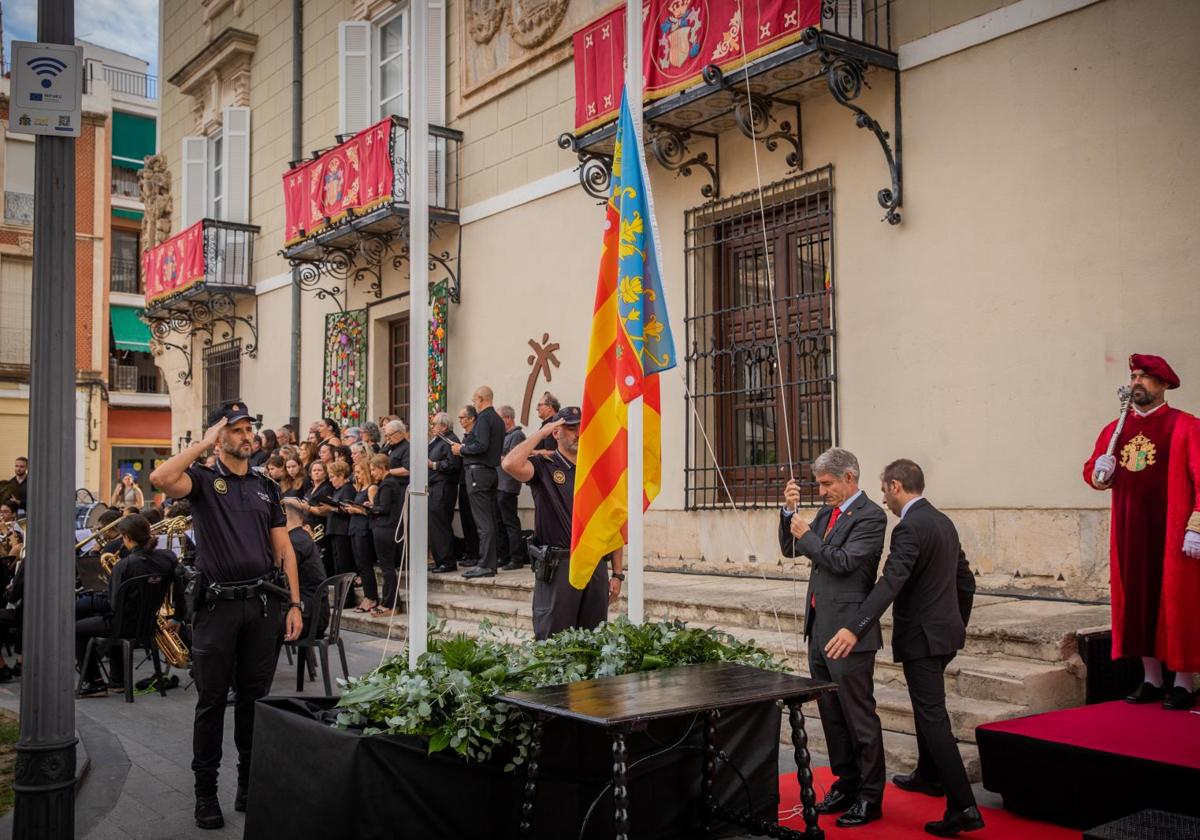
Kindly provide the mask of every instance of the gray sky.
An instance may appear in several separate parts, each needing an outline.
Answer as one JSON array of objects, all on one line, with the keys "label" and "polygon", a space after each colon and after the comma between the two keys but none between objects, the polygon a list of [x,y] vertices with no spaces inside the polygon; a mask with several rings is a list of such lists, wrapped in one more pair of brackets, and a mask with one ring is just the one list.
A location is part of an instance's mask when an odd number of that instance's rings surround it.
[{"label": "gray sky", "polygon": [[[158,0],[75,0],[75,25],[77,37],[105,47],[127,53],[150,62],[149,73],[158,75],[157,45],[158,41]],[[37,0],[0,0],[3,10],[5,61],[11,60],[11,40],[36,40]]]}]

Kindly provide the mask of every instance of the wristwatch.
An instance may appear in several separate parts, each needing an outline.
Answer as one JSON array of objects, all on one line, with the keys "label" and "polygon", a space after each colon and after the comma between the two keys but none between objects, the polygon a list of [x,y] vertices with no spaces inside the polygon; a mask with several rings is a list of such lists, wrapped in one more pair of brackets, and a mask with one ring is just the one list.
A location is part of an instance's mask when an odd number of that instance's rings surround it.
[{"label": "wristwatch", "polygon": [[626,578],[626,574],[622,572],[612,572],[611,577],[620,581],[624,582]]},{"label": "wristwatch", "polygon": [[288,606],[289,610],[294,608],[299,609],[303,612],[303,606],[301,602],[291,602]]}]

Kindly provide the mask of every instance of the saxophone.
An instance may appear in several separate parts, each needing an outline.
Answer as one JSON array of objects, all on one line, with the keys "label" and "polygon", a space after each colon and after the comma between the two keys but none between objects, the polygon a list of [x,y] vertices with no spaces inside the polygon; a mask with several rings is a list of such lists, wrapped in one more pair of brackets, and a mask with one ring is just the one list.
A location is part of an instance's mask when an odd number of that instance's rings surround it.
[{"label": "saxophone", "polygon": [[157,614],[157,629],[155,635],[155,642],[169,664],[174,667],[181,668],[186,668],[190,658],[190,652],[175,628],[169,619],[170,611],[166,600]]}]

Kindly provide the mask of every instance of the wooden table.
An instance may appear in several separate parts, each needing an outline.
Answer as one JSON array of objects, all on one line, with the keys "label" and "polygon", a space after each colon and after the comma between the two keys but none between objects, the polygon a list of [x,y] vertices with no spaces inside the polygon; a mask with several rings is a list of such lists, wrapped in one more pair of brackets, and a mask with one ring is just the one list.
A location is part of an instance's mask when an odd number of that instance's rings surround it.
[{"label": "wooden table", "polygon": [[[555,716],[607,729],[612,738],[614,818],[617,840],[628,840],[629,827],[626,734],[644,728],[651,721],[704,713],[704,754],[700,805],[704,835],[710,835],[715,817],[733,822],[753,833],[792,840],[820,840],[825,836],[818,825],[810,757],[801,705],[837,688],[836,684],[730,663],[707,663],[577,682],[503,695],[494,698],[532,714],[534,722],[526,770],[527,776],[522,809],[521,838],[531,836],[544,721]],[[715,741],[718,711],[769,701],[780,702],[788,707],[805,830],[798,832],[769,821],[755,819],[751,813],[718,806],[713,793],[717,759],[725,756]]]}]

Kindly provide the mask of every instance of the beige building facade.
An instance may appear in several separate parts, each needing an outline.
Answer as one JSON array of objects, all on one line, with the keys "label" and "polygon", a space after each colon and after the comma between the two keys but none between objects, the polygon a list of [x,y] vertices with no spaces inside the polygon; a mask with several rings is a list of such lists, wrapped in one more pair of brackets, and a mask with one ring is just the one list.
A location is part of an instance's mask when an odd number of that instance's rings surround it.
[{"label": "beige building facade", "polygon": [[[707,151],[716,179],[697,163],[686,177],[650,159],[667,299],[682,365],[663,379],[663,491],[647,516],[647,547],[652,567],[788,577],[806,570],[778,557],[775,510],[783,481],[832,441],[858,454],[868,493],[888,460],[908,456],[926,468],[928,497],[952,516],[984,586],[1103,598],[1107,589],[1107,498],[1083,485],[1081,467],[1101,427],[1114,416],[1130,352],[1158,353],[1170,359],[1185,383],[1171,402],[1194,411],[1200,342],[1195,327],[1197,255],[1190,210],[1200,179],[1189,151],[1200,129],[1200,100],[1180,94],[1200,79],[1200,7],[1182,0],[897,0],[890,5],[892,70],[871,65],[856,105],[881,123],[893,152],[902,138],[902,221],[889,226],[875,194],[891,182],[881,145],[819,82],[794,103],[777,101],[769,131],[798,124],[803,159],[790,166],[787,140],[772,151],[731,127],[692,133],[688,157]],[[171,177],[170,200],[146,208],[176,235],[199,220],[216,232],[224,291],[163,307],[155,334],[171,397],[174,439],[200,435],[203,407],[223,396],[244,398],[273,427],[292,416],[293,276],[301,277],[298,414],[303,426],[324,413],[328,364],[354,387],[361,417],[375,418],[405,405],[407,376],[426,374],[406,354],[409,266],[395,237],[381,259],[363,251],[343,274],[285,259],[283,178],[293,160],[293,21],[287,0],[163,0],[161,150]],[[521,4],[449,2],[432,10],[430,122],[448,129],[434,153],[449,212],[435,227],[431,279],[453,288],[444,327],[444,390],[452,411],[484,382],[521,415],[528,395],[548,388],[568,404],[580,401],[604,210],[580,185],[577,155],[557,142],[576,127],[574,31],[614,8],[593,0],[560,0],[534,21]],[[299,144],[304,158],[389,114],[405,115],[407,4],[375,0],[304,3]],[[361,359],[347,369],[327,360],[328,317],[343,309],[361,314]],[[710,93],[737,104],[737,89]],[[718,180],[717,198],[701,194]]]}]

